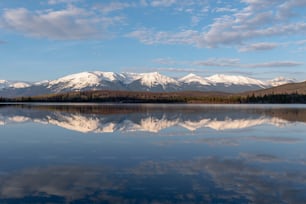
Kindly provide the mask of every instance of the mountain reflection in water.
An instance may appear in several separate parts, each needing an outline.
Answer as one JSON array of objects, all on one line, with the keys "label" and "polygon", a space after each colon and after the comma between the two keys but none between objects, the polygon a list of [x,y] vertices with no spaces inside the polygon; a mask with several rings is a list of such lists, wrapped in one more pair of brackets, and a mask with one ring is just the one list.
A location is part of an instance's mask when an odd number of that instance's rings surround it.
[{"label": "mountain reflection in water", "polygon": [[[305,146],[306,118],[306,106],[295,106],[201,105],[156,105],[74,104],[66,105],[60,104],[48,105],[40,104],[6,105],[2,104],[0,110],[0,203],[156,203],[294,203],[306,203],[306,150]],[[151,134],[155,137],[146,137]]]},{"label": "mountain reflection in water", "polygon": [[215,106],[200,106],[158,105],[57,105],[25,105],[5,106],[0,107],[0,125],[15,123],[32,122],[44,124],[51,124],[71,130],[87,133],[92,132],[96,133],[115,132],[134,132],[138,131],[157,132],[170,127],[182,127],[190,131],[194,131],[201,128],[210,128],[216,130],[242,129],[265,124],[268,124],[280,127],[292,122],[306,122],[306,110],[297,108],[293,109],[275,108],[243,108],[227,106],[223,107]]}]

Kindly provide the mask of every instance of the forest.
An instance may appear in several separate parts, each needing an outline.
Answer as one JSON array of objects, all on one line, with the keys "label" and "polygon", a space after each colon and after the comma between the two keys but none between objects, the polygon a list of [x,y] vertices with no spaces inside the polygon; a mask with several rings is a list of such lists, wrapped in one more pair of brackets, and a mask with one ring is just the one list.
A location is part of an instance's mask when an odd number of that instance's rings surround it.
[{"label": "forest", "polygon": [[0,102],[84,102],[107,103],[193,103],[216,104],[245,104],[279,104],[306,103],[306,95],[294,93],[295,94],[273,94],[255,95],[251,93],[237,94],[233,94],[213,92],[141,92],[119,91],[87,91],[83,92],[73,92],[58,94],[53,94],[38,96],[33,96],[14,98],[6,98],[0,97]]}]

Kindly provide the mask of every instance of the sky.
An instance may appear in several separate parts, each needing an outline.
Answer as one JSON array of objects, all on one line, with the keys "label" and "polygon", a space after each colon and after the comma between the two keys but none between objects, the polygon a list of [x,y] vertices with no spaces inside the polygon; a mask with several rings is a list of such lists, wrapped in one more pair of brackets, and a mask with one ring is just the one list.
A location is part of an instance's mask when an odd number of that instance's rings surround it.
[{"label": "sky", "polygon": [[138,72],[159,72],[168,76],[179,77],[192,73],[202,76],[209,76],[215,74],[241,75],[264,80],[282,76],[300,81],[306,81],[306,12],[306,0],[150,0],[111,1],[102,0],[0,0],[0,79],[13,80],[33,81],[50,80],[70,74],[87,71]]}]

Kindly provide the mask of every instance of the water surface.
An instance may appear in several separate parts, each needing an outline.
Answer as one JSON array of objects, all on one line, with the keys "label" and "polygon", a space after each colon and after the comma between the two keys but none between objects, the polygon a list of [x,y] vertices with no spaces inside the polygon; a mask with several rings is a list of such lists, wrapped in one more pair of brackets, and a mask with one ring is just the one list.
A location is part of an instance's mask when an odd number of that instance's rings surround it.
[{"label": "water surface", "polygon": [[31,104],[15,105],[1,104],[0,109],[0,203],[306,203],[306,147],[305,143],[306,121],[306,106],[302,105],[164,105],[65,104]]}]

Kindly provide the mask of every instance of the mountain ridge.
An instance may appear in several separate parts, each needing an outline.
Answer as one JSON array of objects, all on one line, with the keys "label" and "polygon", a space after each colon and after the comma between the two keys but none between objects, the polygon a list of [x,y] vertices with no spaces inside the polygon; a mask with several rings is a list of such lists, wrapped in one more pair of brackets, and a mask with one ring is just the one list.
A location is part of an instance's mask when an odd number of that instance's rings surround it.
[{"label": "mountain ridge", "polygon": [[306,81],[302,82],[296,83],[290,83],[281,85],[274,87],[269,88],[262,90],[252,91],[244,93],[248,95],[261,96],[266,95],[285,94],[295,94],[306,95]]},{"label": "mountain ridge", "polygon": [[295,82],[295,80],[286,79],[282,77],[266,81],[263,81],[256,79],[239,75],[231,75],[217,74],[207,77],[203,77],[192,73],[180,78],[175,78],[164,75],[157,72],[141,73],[135,73],[125,72],[121,73],[97,71],[92,71],[88,72],[82,72],[64,76],[54,80],[37,82],[36,83],[16,82],[11,82],[4,80],[0,80],[0,97],[17,97],[41,95],[46,94],[61,93],[79,91],[111,90],[122,91],[137,91],[160,92],[194,91],[226,92],[235,93],[249,91],[253,91],[272,87],[290,82]]}]

